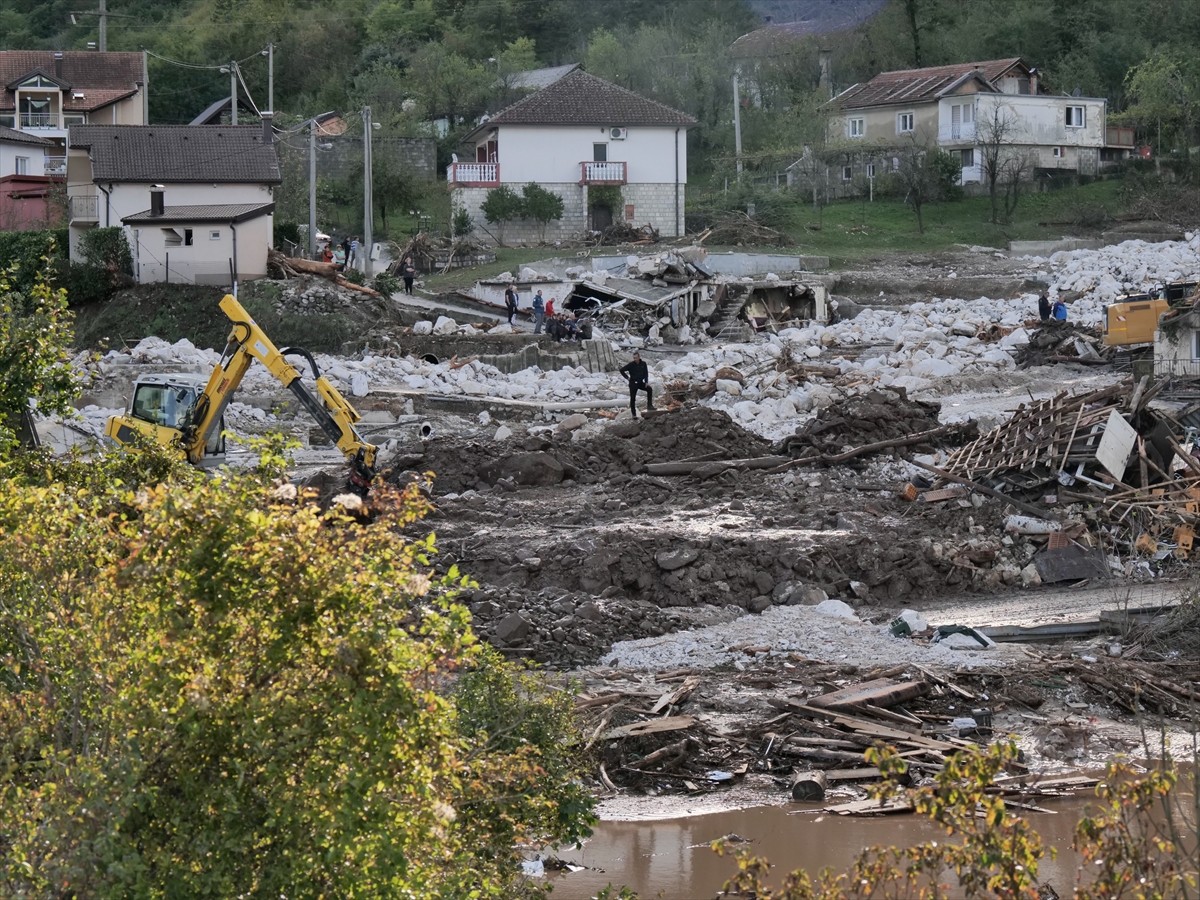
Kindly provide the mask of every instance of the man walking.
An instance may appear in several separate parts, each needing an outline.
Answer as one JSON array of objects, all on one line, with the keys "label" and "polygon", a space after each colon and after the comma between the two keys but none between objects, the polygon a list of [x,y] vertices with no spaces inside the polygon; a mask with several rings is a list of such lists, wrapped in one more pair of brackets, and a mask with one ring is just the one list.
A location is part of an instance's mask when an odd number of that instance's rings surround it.
[{"label": "man walking", "polygon": [[619,369],[619,373],[628,381],[630,393],[630,407],[633,419],[637,419],[636,404],[637,391],[645,391],[647,395],[646,406],[647,412],[653,409],[653,390],[648,384],[648,366],[641,360],[639,351],[634,350],[631,361]]},{"label": "man walking", "polygon": [[543,327],[545,316],[545,303],[540,288],[536,292],[532,302],[532,308],[535,327],[534,328],[534,335],[543,333]]}]

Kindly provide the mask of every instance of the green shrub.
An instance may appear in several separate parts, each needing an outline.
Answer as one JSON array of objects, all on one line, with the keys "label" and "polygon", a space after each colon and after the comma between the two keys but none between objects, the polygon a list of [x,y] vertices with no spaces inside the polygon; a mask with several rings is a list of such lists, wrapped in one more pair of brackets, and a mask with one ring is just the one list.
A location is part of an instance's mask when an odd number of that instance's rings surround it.
[{"label": "green shrub", "polygon": [[5,269],[11,286],[18,290],[25,290],[32,286],[43,266],[43,258],[55,262],[65,260],[68,241],[66,229],[53,230],[18,232],[0,232],[0,263]]},{"label": "green shrub", "polygon": [[452,232],[452,236],[456,238],[467,237],[474,229],[474,221],[470,214],[466,208],[459,207],[454,212],[451,224]]}]

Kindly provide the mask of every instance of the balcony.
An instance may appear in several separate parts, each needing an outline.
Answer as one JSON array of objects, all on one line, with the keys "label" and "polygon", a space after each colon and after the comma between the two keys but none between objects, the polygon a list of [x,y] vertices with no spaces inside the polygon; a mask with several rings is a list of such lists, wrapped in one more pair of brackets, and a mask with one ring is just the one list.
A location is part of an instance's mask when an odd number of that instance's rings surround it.
[{"label": "balcony", "polygon": [[69,196],[70,222],[99,222],[99,197],[94,195]]},{"label": "balcony", "polygon": [[499,163],[454,163],[447,168],[447,181],[451,186],[460,187],[497,187],[500,183]]},{"label": "balcony", "polygon": [[983,177],[982,166],[976,163],[975,165],[963,166],[960,173],[958,182],[959,186],[974,183],[982,183]]},{"label": "balcony", "polygon": [[955,143],[974,143],[976,139],[976,127],[974,122],[944,125],[939,126],[938,140],[940,144]]},{"label": "balcony", "polygon": [[606,162],[598,161],[585,161],[580,163],[581,169],[581,175],[579,183],[583,185],[622,185],[627,183],[627,166],[625,162],[610,161]]},{"label": "balcony", "polygon": [[1106,127],[1106,133],[1105,146],[1111,148],[1116,148],[1133,149],[1135,146],[1134,128],[1126,126],[1116,126],[1110,125]]},{"label": "balcony", "polygon": [[65,176],[67,171],[67,161],[65,156],[46,156],[44,159],[44,173],[48,176]]},{"label": "balcony", "polygon": [[21,113],[19,117],[21,130],[45,130],[50,129],[61,130],[58,113]]}]

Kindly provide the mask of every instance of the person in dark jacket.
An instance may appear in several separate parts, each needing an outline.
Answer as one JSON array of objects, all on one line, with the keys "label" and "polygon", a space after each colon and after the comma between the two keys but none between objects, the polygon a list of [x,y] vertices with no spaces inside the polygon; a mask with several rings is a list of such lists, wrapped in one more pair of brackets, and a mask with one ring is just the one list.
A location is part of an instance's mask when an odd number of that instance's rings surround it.
[{"label": "person in dark jacket", "polygon": [[400,273],[403,280],[405,294],[410,295],[414,293],[413,288],[416,270],[411,257],[406,257],[403,261],[401,266]]},{"label": "person in dark jacket", "polygon": [[648,384],[648,369],[646,363],[641,360],[639,352],[635,350],[631,361],[619,369],[619,373],[628,381],[630,393],[630,407],[633,418],[637,420],[636,401],[638,391],[645,391],[647,395],[646,410],[649,411],[653,409],[653,390]]},{"label": "person in dark jacket", "polygon": [[1046,291],[1042,291],[1039,296],[1038,305],[1039,316],[1042,322],[1046,322],[1050,319],[1052,310],[1050,302]]}]

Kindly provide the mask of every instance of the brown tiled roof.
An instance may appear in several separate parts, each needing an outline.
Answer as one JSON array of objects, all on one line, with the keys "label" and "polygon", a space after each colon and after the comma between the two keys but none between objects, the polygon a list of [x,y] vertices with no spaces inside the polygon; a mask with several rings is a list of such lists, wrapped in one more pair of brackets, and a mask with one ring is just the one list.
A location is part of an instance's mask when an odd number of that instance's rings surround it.
[{"label": "brown tiled roof", "polygon": [[45,139],[29,133],[20,131],[4,126],[0,126],[0,142],[25,143],[46,146],[52,145],[51,141]]},{"label": "brown tiled roof", "polygon": [[697,121],[689,115],[620,87],[581,70],[577,69],[492,116],[486,125],[588,125],[611,126],[669,126],[692,127]]},{"label": "brown tiled roof", "polygon": [[834,98],[834,104],[841,109],[848,109],[887,105],[913,104],[933,100],[945,89],[958,80],[975,72],[989,82],[994,82],[1016,67],[1029,71],[1020,57],[1006,59],[967,63],[880,73],[867,82],[854,85]]},{"label": "brown tiled roof", "polygon": [[797,42],[813,35],[831,34],[852,29],[870,20],[887,6],[887,0],[793,0],[794,21],[773,22],[739,37],[732,45],[731,50],[734,57],[745,58],[765,56],[787,51]]},{"label": "brown tiled roof", "polygon": [[122,218],[122,224],[162,224],[211,223],[239,223],[272,213],[274,209],[275,203],[265,204],[232,204],[165,206],[162,214],[156,216],[148,209]]},{"label": "brown tiled roof", "polygon": [[[82,112],[95,110],[136,93],[136,83],[142,80],[142,53],[136,52],[62,51],[61,67],[56,67],[55,51],[14,51],[0,51],[0,84],[8,85],[38,71],[69,88],[64,95],[64,110]],[[0,109],[13,110],[15,95],[8,89],[0,98]],[[84,95],[77,99],[76,93]]]},{"label": "brown tiled roof", "polygon": [[194,182],[279,184],[281,179],[276,149],[273,143],[264,143],[262,126],[257,124],[244,126],[216,126],[156,125],[152,126],[90,125],[72,126],[68,131],[69,147],[90,150],[94,180],[98,182]]}]

